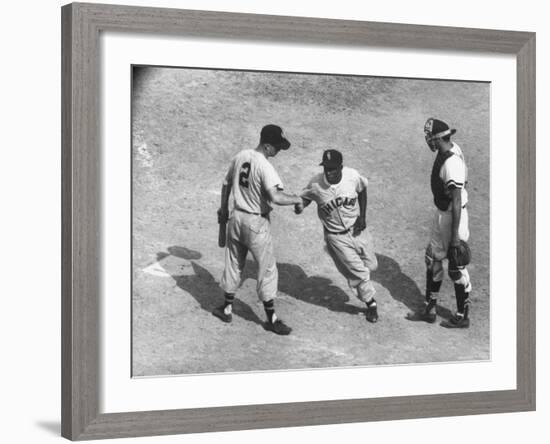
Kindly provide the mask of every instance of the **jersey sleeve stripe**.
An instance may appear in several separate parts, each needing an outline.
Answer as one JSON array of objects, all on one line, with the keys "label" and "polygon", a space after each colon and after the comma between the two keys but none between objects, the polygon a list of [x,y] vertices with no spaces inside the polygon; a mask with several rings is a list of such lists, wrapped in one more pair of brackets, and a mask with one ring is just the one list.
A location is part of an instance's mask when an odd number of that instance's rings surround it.
[{"label": "jersey sleeve stripe", "polygon": [[464,185],[464,183],[453,181],[455,180],[450,180],[446,182],[446,186],[454,186],[458,188],[462,188]]}]

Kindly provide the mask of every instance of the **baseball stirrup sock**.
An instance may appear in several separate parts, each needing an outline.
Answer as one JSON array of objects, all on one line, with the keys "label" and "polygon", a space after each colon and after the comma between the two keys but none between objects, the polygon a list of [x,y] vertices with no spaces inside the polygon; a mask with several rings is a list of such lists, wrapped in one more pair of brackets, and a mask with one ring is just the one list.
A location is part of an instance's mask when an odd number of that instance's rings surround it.
[{"label": "baseball stirrup sock", "polygon": [[274,300],[270,300],[270,301],[263,302],[264,308],[265,311],[269,322],[271,323],[275,322],[277,318],[276,317],[274,305]]},{"label": "baseball stirrup sock", "polygon": [[224,304],[224,313],[229,315],[232,311],[232,305],[236,296],[232,293],[225,293],[224,296],[225,299]]},{"label": "baseball stirrup sock", "polygon": [[370,300],[366,302],[367,307],[369,308],[375,306],[377,306],[376,300],[373,298],[370,299]]}]

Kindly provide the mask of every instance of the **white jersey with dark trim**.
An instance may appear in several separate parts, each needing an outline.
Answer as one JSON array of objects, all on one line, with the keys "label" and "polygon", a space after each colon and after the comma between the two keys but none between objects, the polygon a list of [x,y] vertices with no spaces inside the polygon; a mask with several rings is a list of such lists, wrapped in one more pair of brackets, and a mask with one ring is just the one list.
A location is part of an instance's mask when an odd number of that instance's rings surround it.
[{"label": "white jersey with dark trim", "polygon": [[358,193],[364,190],[368,184],[368,180],[360,175],[358,171],[352,168],[343,167],[342,172],[342,178],[340,182],[336,184],[329,184],[326,179],[324,173],[320,173],[313,177],[305,189],[300,193],[302,198],[309,201],[315,201],[317,205],[317,212],[320,219],[326,229],[331,232],[340,232],[348,229],[352,227],[360,213],[358,198]]},{"label": "white jersey with dark trim", "polygon": [[458,188],[462,190],[461,193],[462,206],[466,205],[468,201],[468,194],[466,189],[466,185],[468,178],[467,168],[464,155],[459,145],[453,142],[453,146],[450,151],[453,153],[444,163],[440,171],[439,177],[440,177],[444,184],[446,192],[450,195],[450,190],[453,188]]},{"label": "white jersey with dark trim", "polygon": [[273,166],[263,154],[253,149],[247,149],[238,153],[233,159],[225,178],[224,185],[231,183],[232,187],[233,205],[234,208],[250,213],[263,214],[269,213],[272,209],[270,203],[267,190],[276,187],[281,190],[283,189],[283,184],[278,174]]}]

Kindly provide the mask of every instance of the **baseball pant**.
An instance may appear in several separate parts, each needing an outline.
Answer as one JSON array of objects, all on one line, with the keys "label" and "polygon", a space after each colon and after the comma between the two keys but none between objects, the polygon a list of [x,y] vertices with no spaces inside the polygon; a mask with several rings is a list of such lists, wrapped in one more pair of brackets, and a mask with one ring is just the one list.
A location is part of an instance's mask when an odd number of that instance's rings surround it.
[{"label": "baseball pant", "polygon": [[[427,249],[426,256],[427,262],[433,273],[433,280],[437,282],[442,280],[444,273],[442,261],[446,259],[452,236],[452,214],[451,210],[443,211],[436,209],[432,223],[430,241]],[[469,225],[467,208],[462,208],[458,233],[460,240],[468,241],[469,237]],[[462,277],[456,282],[465,286],[467,292],[470,292],[471,286],[469,274],[467,268],[461,268]]]},{"label": "baseball pant", "polygon": [[376,270],[378,266],[377,259],[374,250],[374,243],[373,238],[369,230],[365,229],[358,236],[353,236],[352,231],[344,234],[334,234],[325,231],[325,239],[327,247],[327,251],[333,260],[338,270],[347,280],[350,287],[356,290],[359,299],[365,302],[374,294],[374,288],[370,280],[370,272]]},{"label": "baseball pant", "polygon": [[235,210],[228,223],[227,237],[225,255],[225,269],[220,284],[221,288],[227,293],[235,293],[241,285],[241,274],[246,262],[246,254],[250,251],[258,265],[257,288],[258,297],[264,302],[274,299],[277,293],[278,273],[274,254],[269,220],[259,215],[250,214]]}]

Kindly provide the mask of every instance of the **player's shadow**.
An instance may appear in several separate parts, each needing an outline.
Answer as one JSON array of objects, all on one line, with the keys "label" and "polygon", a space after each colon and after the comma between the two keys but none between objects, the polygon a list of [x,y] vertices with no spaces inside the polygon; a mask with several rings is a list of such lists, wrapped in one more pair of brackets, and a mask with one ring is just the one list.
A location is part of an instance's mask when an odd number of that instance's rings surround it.
[{"label": "player's shadow", "polygon": [[[347,293],[339,287],[331,284],[331,280],[327,278],[318,276],[308,276],[300,266],[294,264],[284,263],[277,263],[279,276],[278,283],[278,290],[298,300],[308,303],[320,306],[332,311],[353,314],[357,314],[363,311],[362,308],[350,303],[350,299]],[[257,264],[251,260],[247,260],[242,276],[243,281],[248,278],[256,279],[257,275]]]},{"label": "player's shadow", "polygon": [[[308,276],[300,266],[287,263],[277,263],[279,275],[278,290],[298,300],[323,307],[332,311],[353,314],[357,314],[363,311],[362,307],[350,302],[350,297],[343,289],[333,284],[330,279],[319,276]],[[157,252],[157,259],[159,263],[170,256],[186,260],[191,264],[193,274],[182,274],[180,269],[166,270],[176,282],[177,286],[195,298],[203,310],[210,312],[223,302],[223,293],[219,287],[219,283],[209,271],[197,262],[202,256],[201,252],[178,246],[168,247],[167,252]],[[419,314],[424,310],[424,296],[414,281],[402,271],[400,266],[393,258],[377,253],[378,269],[372,273],[371,279],[387,289],[391,297],[408,307],[410,311],[406,318],[412,321],[422,320]],[[233,307],[233,315],[263,326],[263,322],[249,305],[240,299],[237,294]],[[257,279],[257,265],[255,261],[248,259],[242,273],[241,283],[248,279]],[[438,315],[445,319],[451,318],[452,312],[448,309],[438,305],[437,309]]]},{"label": "player's shadow", "polygon": [[[177,270],[171,271],[170,274],[179,288],[188,293],[199,303],[201,308],[210,313],[215,307],[220,306],[223,302],[223,293],[219,286],[219,282],[214,277],[208,270],[197,262],[202,256],[200,252],[183,247],[175,246],[167,248],[168,253],[164,252],[157,253],[157,260],[161,261],[169,256],[173,256],[190,262],[194,274],[182,274],[177,272]],[[263,321],[259,318],[249,305],[239,299],[237,294],[233,306],[233,315],[241,317],[246,320],[263,326]]]},{"label": "player's shadow", "polygon": [[[393,259],[387,256],[377,253],[378,269],[371,274],[371,278],[387,289],[392,298],[405,305],[410,311],[405,318],[412,321],[422,320],[420,315],[424,309],[424,295],[415,282],[410,277],[403,273],[399,264]],[[438,315],[444,318],[451,318],[451,311],[438,305],[437,309]]]}]

